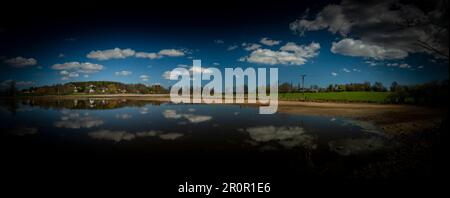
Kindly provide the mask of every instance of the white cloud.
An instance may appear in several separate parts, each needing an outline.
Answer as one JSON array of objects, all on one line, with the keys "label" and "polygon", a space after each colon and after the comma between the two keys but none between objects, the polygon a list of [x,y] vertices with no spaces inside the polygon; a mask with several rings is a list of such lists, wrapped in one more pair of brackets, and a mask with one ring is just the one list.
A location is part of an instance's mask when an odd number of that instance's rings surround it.
[{"label": "white cloud", "polygon": [[281,47],[279,51],[275,51],[268,49],[259,49],[252,51],[250,55],[246,57],[243,57],[239,60],[243,61],[247,61],[252,63],[256,63],[273,65],[277,64],[290,65],[302,65],[306,63],[308,58],[314,57],[318,55],[318,51],[320,48],[320,44],[313,42],[308,45],[297,45],[294,43],[290,42],[285,45]]},{"label": "white cloud", "polygon": [[227,50],[227,51],[231,51],[237,49],[238,47],[238,45],[232,45],[228,47]]},{"label": "white cloud", "polygon": [[[36,84],[36,82],[32,81],[14,81],[17,87],[24,87],[31,86]],[[10,86],[13,81],[13,80],[9,79],[11,80],[7,80],[0,82],[0,88],[6,88]]]},{"label": "white cloud", "polygon": [[178,138],[183,136],[183,134],[179,133],[167,133],[163,134],[160,134],[159,137],[160,138],[164,140],[174,140]]},{"label": "white cloud", "polygon": [[338,76],[338,73],[334,72],[331,72],[331,75],[334,76]]},{"label": "white cloud", "polygon": [[96,64],[87,62],[83,63],[77,62],[65,62],[67,63],[58,64],[54,64],[52,67],[52,69],[59,70],[70,70],[77,71],[81,73],[92,73],[97,72],[103,69],[103,66],[99,64]]},{"label": "white cloud", "polygon": [[89,62],[84,63],[74,62],[69,62],[65,63],[59,64],[54,64],[51,69],[58,70],[63,70],[58,73],[62,76],[60,80],[67,80],[71,78],[79,77],[79,73],[82,73],[86,75],[100,71],[103,69],[103,66],[98,64],[89,63]]},{"label": "white cloud", "polygon": [[399,65],[398,63],[387,63],[386,66],[391,67],[395,67]]},{"label": "white cloud", "polygon": [[356,72],[362,72],[362,70],[354,68],[353,71]]},{"label": "white cloud", "polygon": [[37,64],[37,60],[33,58],[25,58],[21,56],[19,56],[17,57],[5,60],[4,62],[14,67],[18,68],[22,68],[28,66],[32,66]]},{"label": "white cloud", "polygon": [[[316,16],[314,20],[307,20],[306,15],[301,18],[290,24],[290,29],[300,34],[300,35],[304,35],[306,31],[315,31],[323,29],[327,29],[331,32],[334,33],[338,32],[342,35],[346,35],[350,30],[351,24],[345,17],[342,10],[341,6],[335,5],[328,5],[320,12]],[[308,14],[309,10],[305,13]]]},{"label": "white cloud", "polygon": [[360,40],[355,40],[348,38],[340,40],[339,42],[333,42],[332,44],[331,51],[336,54],[340,54],[348,56],[373,58],[377,60],[390,59],[402,59],[409,55],[408,53],[402,50],[398,49],[392,49],[386,48],[376,45],[367,44]]},{"label": "white cloud", "polygon": [[347,73],[352,72],[349,70],[350,69],[344,68],[341,70]]},{"label": "white cloud", "polygon": [[270,46],[278,45],[282,42],[277,40],[272,40],[266,37],[265,37],[261,39],[260,42],[261,43],[265,45]]},{"label": "white cloud", "polygon": [[261,45],[253,43],[243,43],[242,46],[247,51],[251,51],[261,48]]},{"label": "white cloud", "polygon": [[162,49],[164,50],[160,50],[158,54],[162,56],[176,57],[183,56],[186,54],[183,51],[175,49]]},{"label": "white cloud", "polygon": [[215,40],[214,39],[214,43],[219,44],[224,44],[224,41],[219,39]]},{"label": "white cloud", "polygon": [[[188,70],[191,77],[193,73],[194,72],[200,72],[204,74],[209,74],[213,73],[213,71],[207,68],[203,67],[195,67],[195,70],[194,67],[190,67]],[[167,71],[163,72],[162,77],[165,79],[170,80],[170,78],[172,75],[175,79],[176,76],[180,76],[183,74],[177,70],[172,72],[172,70]]]},{"label": "white cloud", "polygon": [[86,56],[89,58],[99,60],[119,59],[122,59],[135,55],[135,51],[129,48],[125,49],[115,48],[114,49],[104,50],[100,50],[92,51]]},{"label": "white cloud", "polygon": [[166,56],[169,57],[176,57],[185,56],[185,52],[181,50],[173,49],[162,49],[164,50],[160,50],[158,53],[150,52],[137,52],[135,56],[135,57],[139,58],[156,59],[162,58]]},{"label": "white cloud", "polygon": [[75,77],[79,77],[79,74],[76,72],[70,72],[68,75],[68,77],[75,78]]},{"label": "white cloud", "polygon": [[58,64],[54,64],[51,69],[58,70],[63,70],[58,73],[62,76],[60,80],[67,80],[70,78],[78,77],[80,72],[86,75],[89,74],[101,71],[103,69],[103,65],[95,64],[87,62],[83,63],[77,62],[65,62],[67,63]]},{"label": "white cloud", "polygon": [[409,64],[405,63],[387,63],[386,66],[391,67],[407,68],[411,68],[411,66]]},{"label": "white cloud", "polygon": [[143,81],[148,81],[150,77],[147,75],[142,75],[138,77]]},{"label": "white cloud", "polygon": [[369,45],[375,45],[383,49],[401,52],[401,56],[397,55],[393,57],[405,57],[410,53],[421,52],[425,52],[439,56],[417,44],[417,41],[423,41],[432,46],[442,53],[448,55],[449,51],[448,44],[448,28],[441,28],[443,22],[445,23],[447,16],[446,5],[441,1],[431,1],[426,8],[416,2],[406,3],[398,0],[376,1],[371,2],[352,0],[343,0],[338,4],[330,4],[326,6],[314,16],[309,16],[309,10],[305,12],[304,16],[290,24],[290,29],[298,33],[302,36],[309,31],[327,30],[333,33],[337,33],[344,37],[350,36],[358,39]]},{"label": "white cloud", "polygon": [[199,72],[207,74],[210,74],[214,72],[210,69],[203,67],[191,67],[189,70],[190,74],[192,74],[194,72]]},{"label": "white cloud", "polygon": [[130,71],[125,70],[121,71],[115,72],[115,75],[118,76],[127,76],[132,74],[132,72]]},{"label": "white cloud", "polygon": [[174,79],[175,78],[179,72],[173,71],[175,72],[169,71],[165,71],[162,75],[163,78],[168,80],[172,79],[171,78],[172,75]]},{"label": "white cloud", "polygon": [[406,63],[403,63],[399,65],[399,68],[411,68],[411,66],[410,65]]},{"label": "white cloud", "polygon": [[61,53],[59,55],[58,53],[58,58],[62,58],[65,57],[65,54]]},{"label": "white cloud", "polygon": [[365,61],[365,63],[370,65],[371,66],[375,66],[379,64],[380,63],[378,63],[374,61]]},{"label": "white cloud", "polygon": [[136,52],[136,57],[139,58],[155,59],[161,58],[161,56],[159,54],[155,53],[139,52],[137,54]]}]

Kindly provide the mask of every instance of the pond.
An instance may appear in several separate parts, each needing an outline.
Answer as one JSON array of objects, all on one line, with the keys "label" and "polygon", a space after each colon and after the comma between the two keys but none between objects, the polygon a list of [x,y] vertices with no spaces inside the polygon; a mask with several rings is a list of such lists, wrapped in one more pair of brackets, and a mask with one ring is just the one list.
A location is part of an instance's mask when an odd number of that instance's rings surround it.
[{"label": "pond", "polygon": [[235,105],[175,104],[163,102],[117,99],[77,99],[73,100],[39,99],[24,99],[22,100],[2,100],[0,111],[3,150],[6,154],[6,159],[20,162],[15,166],[28,166],[37,162],[43,166],[52,166],[56,162],[63,165],[77,165],[85,167],[89,164],[114,166],[120,169],[119,164],[138,169],[157,170],[154,174],[185,175],[212,173],[216,175],[291,175],[321,177],[351,176],[355,169],[363,167],[396,147],[397,143],[385,137],[379,129],[368,122],[332,117],[324,117],[279,113],[268,115],[259,114],[255,106]]}]

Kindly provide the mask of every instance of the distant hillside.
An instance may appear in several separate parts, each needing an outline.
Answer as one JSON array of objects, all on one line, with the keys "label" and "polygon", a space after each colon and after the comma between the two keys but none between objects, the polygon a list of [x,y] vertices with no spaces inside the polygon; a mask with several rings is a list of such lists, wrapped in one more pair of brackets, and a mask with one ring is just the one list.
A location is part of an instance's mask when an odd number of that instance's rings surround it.
[{"label": "distant hillside", "polygon": [[49,86],[33,87],[21,91],[22,94],[33,95],[56,95],[79,94],[118,94],[123,93],[146,94],[153,94],[168,93],[167,89],[159,85],[153,85],[149,86],[142,84],[126,84],[118,82],[108,81],[88,81],[84,82],[70,82],[63,84],[58,84]]}]

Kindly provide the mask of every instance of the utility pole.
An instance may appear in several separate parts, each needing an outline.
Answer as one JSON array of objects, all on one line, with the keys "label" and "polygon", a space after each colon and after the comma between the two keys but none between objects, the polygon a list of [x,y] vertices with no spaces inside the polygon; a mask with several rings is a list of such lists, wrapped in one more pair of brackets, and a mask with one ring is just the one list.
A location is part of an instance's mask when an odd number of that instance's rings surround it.
[{"label": "utility pole", "polygon": [[302,88],[301,89],[304,96],[304,79],[306,75],[305,74],[301,74],[303,75],[300,75],[302,79]]}]

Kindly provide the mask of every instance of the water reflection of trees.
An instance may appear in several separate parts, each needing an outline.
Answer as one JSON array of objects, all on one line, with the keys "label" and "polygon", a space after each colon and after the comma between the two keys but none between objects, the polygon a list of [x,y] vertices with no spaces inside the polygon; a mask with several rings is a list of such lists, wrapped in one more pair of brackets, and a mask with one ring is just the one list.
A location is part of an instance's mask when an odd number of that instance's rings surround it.
[{"label": "water reflection of trees", "polygon": [[39,98],[29,98],[31,99],[12,100],[1,100],[0,105],[6,109],[11,112],[15,112],[19,104],[34,107],[34,106],[46,109],[52,108],[81,109],[113,109],[131,106],[132,107],[142,107],[148,104],[155,105],[159,105],[163,103],[159,101],[130,100],[124,99],[90,99],[86,98],[80,99],[61,99]]}]

